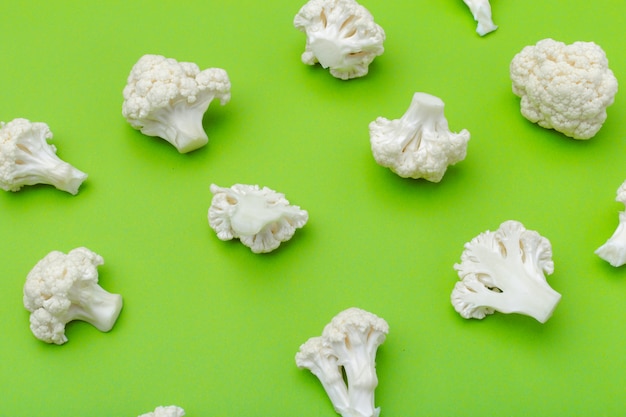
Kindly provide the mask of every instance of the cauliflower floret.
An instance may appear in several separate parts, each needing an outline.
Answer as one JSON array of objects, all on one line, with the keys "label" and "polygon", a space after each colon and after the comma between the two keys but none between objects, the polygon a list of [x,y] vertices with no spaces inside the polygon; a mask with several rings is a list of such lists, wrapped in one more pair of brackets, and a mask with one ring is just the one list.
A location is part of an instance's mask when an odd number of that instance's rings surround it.
[{"label": "cauliflower floret", "polygon": [[497,29],[497,26],[493,23],[492,18],[491,6],[488,0],[464,0],[464,2],[469,8],[477,24],[476,32],[481,36],[483,36]]},{"label": "cauliflower floret", "polygon": [[112,328],[119,315],[122,305],[122,296],[108,292],[99,285],[97,267],[104,262],[102,257],[86,248],[81,247],[70,251],[67,255],[58,251],[51,252],[38,262],[28,274],[25,282],[23,299],[24,307],[31,312],[30,327],[34,335],[39,339],[48,343],[63,344],[68,340],[65,334],[65,324],[73,320],[81,320],[91,324],[101,331],[106,332]]},{"label": "cauliflower floret", "polygon": [[444,115],[444,102],[437,97],[424,93],[415,93],[408,109],[400,119],[389,120],[381,116],[369,124],[371,147],[374,158],[379,165],[387,167],[400,176],[406,178],[423,178],[429,181],[438,182],[443,178],[448,166],[455,164],[466,157],[467,144],[470,138],[470,133],[464,129],[458,133],[454,133],[449,130],[448,123]]},{"label": "cauliflower floret", "polygon": [[519,221],[505,221],[496,232],[487,231],[480,234],[465,245],[460,264],[454,265],[460,279],[456,284],[451,294],[451,302],[457,312],[466,319],[472,318],[481,319],[495,311],[525,314],[544,324],[551,316],[561,298],[560,294],[552,289],[547,282],[544,274],[551,274],[555,268],[552,259],[552,250],[550,242],[535,231],[526,230]]},{"label": "cauliflower floret", "polygon": [[[302,369],[308,369],[319,379],[332,402],[336,412],[345,417],[377,417],[380,413],[380,408],[375,407],[374,393],[378,383],[375,360],[378,347],[384,342],[389,331],[389,327],[386,321],[372,313],[358,308],[350,308],[339,313],[324,329],[321,337],[313,337],[302,345],[295,358],[297,366]],[[345,371],[345,382],[343,375]]]},{"label": "cauliflower floret", "polygon": [[294,26],[307,35],[305,51],[302,55],[302,62],[308,65],[314,65],[319,62],[325,68],[329,68],[331,75],[344,80],[361,77],[367,74],[369,65],[375,57],[381,55],[384,51],[383,43],[385,39],[385,34],[383,29],[375,23],[373,17],[369,11],[354,0],[311,0],[300,9],[294,19]]},{"label": "cauliflower floret", "polygon": [[223,188],[212,183],[210,190],[214,195],[208,214],[209,225],[215,230],[219,239],[224,240],[238,239],[256,253],[264,253],[273,251],[282,243],[292,238],[297,228],[302,228],[308,220],[308,213],[297,206],[290,205],[283,194],[272,190],[266,187],[261,188],[257,185],[250,185],[236,184],[229,188]]},{"label": "cauliflower floret", "polygon": [[592,42],[576,42],[570,45],[551,39],[543,39],[533,46],[527,46],[513,58],[510,67],[513,93],[521,98],[521,113],[525,118],[547,129],[553,129],[575,139],[590,139],[599,131],[607,117],[606,108],[612,104],[619,85],[613,73],[609,68],[606,55],[600,46]]},{"label": "cauliflower floret", "polygon": [[153,412],[145,413],[137,417],[183,417],[185,414],[185,410],[177,406],[172,405],[170,406],[160,406],[156,408]]},{"label": "cauliflower floret", "polygon": [[[619,222],[617,227],[612,236],[601,246],[595,252],[598,256],[610,263],[613,267],[618,267],[626,264],[626,210],[619,212]],[[626,205],[626,181],[624,181],[618,189],[617,192],[616,201]]]},{"label": "cauliflower floret", "polygon": [[187,153],[208,144],[208,137],[203,128],[202,119],[212,100],[217,97],[224,106],[230,99],[230,80],[225,70],[218,68],[211,68],[201,71],[195,63],[185,62],[178,62],[174,59],[158,55],[147,54],[141,57],[132,69],[123,92],[124,101],[122,109],[122,114],[132,126],[146,135],[161,137],[175,146],[180,153]]},{"label": "cauliflower floret", "polygon": [[45,184],[52,185],[58,189],[75,195],[83,181],[87,178],[86,174],[60,159],[56,154],[56,147],[46,142],[54,136],[46,123],[32,122],[26,119],[18,118],[6,123],[0,121],[0,188],[6,191],[19,191],[24,185]]}]

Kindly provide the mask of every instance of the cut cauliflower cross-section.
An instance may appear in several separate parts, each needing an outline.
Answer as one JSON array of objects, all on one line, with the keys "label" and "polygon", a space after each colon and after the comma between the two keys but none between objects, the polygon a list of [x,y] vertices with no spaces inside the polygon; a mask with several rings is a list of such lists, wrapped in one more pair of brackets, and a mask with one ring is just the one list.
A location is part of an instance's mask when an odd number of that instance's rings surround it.
[{"label": "cut cauliflower cross-section", "polygon": [[203,116],[213,99],[217,98],[223,106],[230,100],[231,84],[226,71],[220,68],[211,68],[201,71],[196,63],[182,62],[159,55],[148,54],[141,57],[131,70],[123,94],[124,99],[122,113],[132,127],[139,130],[145,135],[160,137],[174,145],[180,153],[185,153],[198,149],[208,143],[208,137],[202,126]]},{"label": "cut cauliflower cross-section", "polygon": [[447,121],[444,115],[444,103],[440,98],[424,93],[414,93],[414,95],[409,108],[400,119],[390,120],[383,117],[379,117],[369,125],[371,147],[374,158],[379,165],[387,167],[400,176],[406,178],[423,178],[429,181],[438,182],[442,179],[448,167],[466,158],[467,144],[470,138],[470,133],[464,129],[458,133],[454,133],[449,130]]},{"label": "cut cauliflower cross-section", "polygon": [[503,223],[496,232],[487,231],[480,234],[465,245],[465,249],[461,257],[461,263],[454,265],[460,279],[456,284],[451,294],[451,302],[457,312],[463,317],[480,319],[495,312],[525,314],[544,324],[551,316],[561,298],[560,294],[551,288],[547,282],[544,274],[551,274],[554,270],[551,243],[535,231],[526,230],[520,222],[511,220]]},{"label": "cut cauliflower cross-section", "polygon": [[225,188],[212,184],[210,190],[214,195],[208,213],[209,226],[215,230],[219,239],[224,240],[238,239],[256,253],[264,253],[273,251],[282,243],[292,238],[297,228],[303,227],[308,220],[308,212],[297,206],[290,205],[283,194],[265,187],[261,188],[257,185],[236,184],[229,188]]},{"label": "cut cauliflower cross-section", "polygon": [[323,68],[329,68],[330,73],[335,77],[345,80],[365,76],[368,72],[369,66],[376,56],[381,55],[384,51],[383,43],[385,39],[385,34],[383,29],[375,23],[372,15],[367,9],[353,0],[311,0],[299,10],[294,19],[294,26],[306,34],[305,52],[301,55],[302,62],[308,65],[314,65],[319,62]]},{"label": "cut cauliflower cross-section", "polygon": [[[615,268],[626,264],[626,210],[623,211],[619,212],[619,223],[612,236],[601,246],[595,252],[598,256],[606,261]],[[615,200],[626,205],[626,180],[620,186],[617,191],[616,199]]]}]

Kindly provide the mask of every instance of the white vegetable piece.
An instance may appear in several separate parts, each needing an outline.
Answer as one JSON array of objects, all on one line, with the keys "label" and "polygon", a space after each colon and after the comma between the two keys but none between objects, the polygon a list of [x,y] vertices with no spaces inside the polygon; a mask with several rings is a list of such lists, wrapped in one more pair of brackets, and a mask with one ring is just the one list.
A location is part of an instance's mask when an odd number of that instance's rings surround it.
[{"label": "white vegetable piece", "polygon": [[137,417],[181,417],[185,416],[185,410],[177,406],[172,405],[170,406],[160,406],[156,408],[153,412],[145,413]]},{"label": "white vegetable piece", "polygon": [[[375,360],[378,347],[384,342],[389,330],[387,322],[374,314],[358,308],[350,308],[336,315],[324,329],[321,337],[312,337],[302,345],[295,358],[297,366],[302,369],[309,369],[320,381],[331,401],[336,412],[345,417],[377,417],[380,413],[380,408],[375,408],[374,393],[378,383]],[[347,384],[344,380],[344,371]]]},{"label": "white vegetable piece", "polygon": [[371,147],[374,158],[379,165],[387,167],[400,176],[406,178],[423,178],[429,181],[438,182],[442,179],[448,167],[462,160],[466,157],[467,144],[470,138],[470,133],[464,129],[458,133],[454,133],[449,130],[448,123],[444,115],[444,103],[440,98],[424,93],[419,92],[414,94],[409,108],[400,119],[390,120],[383,117],[379,117],[369,125]]},{"label": "white vegetable piece", "polygon": [[209,224],[215,231],[219,239],[226,240],[237,238],[255,253],[264,253],[274,251],[281,243],[291,239],[297,228],[302,228],[308,220],[308,212],[290,204],[283,194],[266,187],[261,188],[257,185],[236,184],[229,188],[225,188],[212,184],[210,189],[214,195],[208,213]]},{"label": "white vegetable piece", "polygon": [[208,137],[202,125],[203,116],[213,99],[217,98],[223,106],[231,99],[231,84],[226,71],[219,68],[211,68],[201,71],[196,63],[182,62],[159,55],[148,54],[141,57],[131,70],[123,93],[124,99],[122,113],[132,127],[139,130],[145,135],[161,137],[175,146],[180,153],[187,153],[208,144]]},{"label": "white vegetable piece", "polygon": [[[608,262],[613,266],[618,267],[626,264],[626,210],[619,212],[619,222],[617,227],[612,236],[600,247],[595,252],[597,255]],[[626,181],[624,181],[618,189],[617,192],[616,201],[617,201],[626,205]]]},{"label": "white vegetable piece", "polygon": [[514,57],[510,65],[510,73],[513,93],[521,98],[521,112],[524,117],[542,127],[555,130],[575,139],[590,139],[599,131],[608,116],[606,110],[613,102],[618,89],[618,84],[613,72],[609,69],[607,56],[600,46],[592,42],[575,42],[569,45],[552,39],[545,39],[532,46],[527,46]]},{"label": "white vegetable piece", "polygon": [[561,298],[560,294],[551,288],[547,282],[544,274],[551,274],[554,270],[551,243],[534,231],[526,230],[520,222],[511,220],[503,223],[496,232],[487,231],[480,234],[467,244],[461,258],[461,263],[454,265],[460,279],[456,284],[451,295],[451,302],[457,312],[466,319],[472,318],[481,319],[495,311],[506,313],[520,313],[534,318],[541,323],[545,323],[551,316]]},{"label": "white vegetable piece", "polygon": [[58,189],[76,195],[81,184],[88,175],[60,159],[56,153],[56,147],[47,142],[54,136],[47,124],[39,122],[31,122],[26,119],[18,118],[6,123],[0,121],[0,188],[6,191],[19,191],[24,185],[45,184],[52,185]]},{"label": "white vegetable piece", "polygon": [[489,0],[463,0],[464,2],[469,8],[473,16],[475,21],[477,21],[477,27],[476,31],[481,37],[499,28],[493,23],[492,17],[491,6]]},{"label": "white vegetable piece", "polygon": [[117,294],[112,294],[103,289],[98,283],[98,266],[104,263],[101,256],[84,247],[78,247],[67,254],[57,251],[51,252],[38,262],[27,276],[24,288],[23,302],[26,309],[31,312],[30,327],[35,337],[48,343],[63,344],[68,340],[65,334],[65,326],[69,321],[78,320],[88,322],[101,331],[108,332],[116,322],[122,307],[122,297]]},{"label": "white vegetable piece", "polygon": [[368,72],[369,66],[376,56],[381,55],[384,51],[383,43],[385,39],[385,31],[375,23],[372,15],[367,9],[353,0],[310,0],[300,10],[294,18],[294,26],[306,34],[306,42],[305,51],[301,57],[303,64],[314,65],[319,62],[325,68],[329,68],[331,75],[344,80],[365,76]]}]

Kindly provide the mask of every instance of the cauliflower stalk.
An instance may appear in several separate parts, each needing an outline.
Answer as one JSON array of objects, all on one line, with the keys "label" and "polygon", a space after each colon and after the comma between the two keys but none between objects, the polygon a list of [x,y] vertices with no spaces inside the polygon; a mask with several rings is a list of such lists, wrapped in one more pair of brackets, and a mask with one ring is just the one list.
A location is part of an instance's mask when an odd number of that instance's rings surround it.
[{"label": "cauliflower stalk", "polygon": [[208,144],[208,137],[202,126],[203,116],[213,99],[217,98],[223,106],[230,100],[231,85],[226,71],[219,68],[211,68],[201,71],[195,63],[179,62],[172,58],[149,54],[141,57],[132,69],[123,92],[124,99],[122,113],[132,127],[139,130],[145,135],[161,137],[175,146],[180,153],[187,153]]},{"label": "cauliflower stalk", "polygon": [[503,223],[496,232],[487,231],[480,234],[465,245],[465,249],[461,257],[461,263],[454,265],[460,279],[456,284],[451,295],[451,302],[457,312],[466,319],[472,318],[481,319],[495,311],[506,313],[520,313],[534,318],[541,323],[545,323],[551,316],[561,298],[560,294],[551,288],[547,282],[544,274],[551,274],[554,270],[551,245],[549,241],[534,231],[526,230],[520,222],[511,220]]},{"label": "cauliflower stalk", "polygon": [[6,191],[19,191],[24,185],[45,184],[52,185],[58,189],[76,195],[81,184],[87,178],[87,174],[77,169],[57,156],[55,146],[47,142],[54,136],[46,123],[34,122],[22,118],[18,118],[6,123],[0,122],[0,188]]},{"label": "cauliflower stalk", "polygon": [[375,408],[374,393],[378,383],[375,360],[378,347],[383,343],[389,330],[387,322],[374,314],[358,308],[350,308],[336,315],[324,329],[321,336],[311,338],[301,346],[295,358],[296,364],[300,369],[309,369],[320,381],[331,401],[336,412],[345,417],[377,417],[380,413],[380,408]]},{"label": "cauliflower stalk", "polygon": [[493,22],[492,17],[491,6],[489,0],[464,0],[464,2],[469,8],[477,24],[476,32],[481,36],[483,36],[497,29],[497,26]]},{"label": "cauliflower stalk", "polygon": [[314,65],[319,62],[323,68],[329,68],[330,73],[335,77],[344,80],[365,76],[368,72],[369,65],[375,57],[381,55],[384,51],[383,43],[385,39],[385,34],[383,29],[375,23],[372,15],[367,9],[353,0],[310,0],[299,10],[294,19],[294,26],[306,34],[305,52],[301,56],[302,62],[309,65]]},{"label": "cauliflower stalk", "polygon": [[273,251],[282,243],[292,238],[297,228],[302,228],[308,220],[308,212],[290,204],[283,194],[266,187],[261,188],[257,185],[236,184],[229,188],[225,188],[212,184],[210,189],[214,195],[208,213],[208,219],[210,227],[215,230],[219,239],[224,240],[238,239],[256,253],[264,253]]},{"label": "cauliflower stalk", "polygon": [[156,408],[153,412],[145,413],[137,417],[182,417],[186,415],[184,409],[174,405],[169,406],[160,406]]},{"label": "cauliflower stalk", "polygon": [[[619,223],[612,236],[600,247],[595,252],[597,255],[615,267],[618,267],[626,264],[626,210],[619,212]],[[616,201],[626,205],[626,181],[624,181],[618,189],[617,192]]]},{"label": "cauliflower stalk", "polygon": [[409,108],[400,119],[390,120],[383,117],[379,117],[369,125],[371,147],[374,158],[379,165],[389,168],[401,177],[422,178],[434,182],[440,182],[448,167],[462,160],[466,157],[467,144],[470,138],[470,133],[464,129],[458,133],[454,133],[449,130],[448,123],[444,115],[444,103],[440,98],[424,93],[419,92],[414,94]]},{"label": "cauliflower stalk", "polygon": [[590,139],[599,131],[608,116],[606,110],[613,102],[618,89],[618,84],[613,72],[609,69],[606,55],[600,46],[592,42],[575,42],[569,45],[552,39],[545,39],[532,46],[527,46],[513,58],[510,64],[510,71],[513,93],[521,98],[520,104],[522,115],[530,121],[548,129],[553,129],[575,139]]},{"label": "cauliflower stalk", "polygon": [[30,313],[30,327],[35,337],[48,343],[63,344],[68,340],[65,334],[65,327],[68,322],[78,320],[88,322],[104,333],[111,330],[118,317],[122,307],[122,296],[108,292],[99,285],[97,267],[103,264],[103,257],[83,247],[78,247],[67,254],[57,251],[51,252],[38,262],[27,276],[24,288],[23,304]]}]

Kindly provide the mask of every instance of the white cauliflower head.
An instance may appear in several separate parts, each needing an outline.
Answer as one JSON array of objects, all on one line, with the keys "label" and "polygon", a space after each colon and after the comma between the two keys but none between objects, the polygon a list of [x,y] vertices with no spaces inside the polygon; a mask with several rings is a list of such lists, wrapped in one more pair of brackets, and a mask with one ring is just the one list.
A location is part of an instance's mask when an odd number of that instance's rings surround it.
[{"label": "white cauliflower head", "polygon": [[236,184],[229,188],[225,188],[212,184],[211,191],[214,195],[208,213],[209,226],[215,230],[219,239],[224,240],[238,239],[256,253],[264,253],[274,251],[281,243],[290,240],[297,229],[303,227],[308,220],[308,212],[290,204],[283,194],[266,187],[261,188],[257,185]]},{"label": "white cauliflower head", "polygon": [[[600,247],[595,252],[598,256],[608,262],[614,267],[618,267],[626,264],[626,210],[619,212],[619,223],[612,236]],[[616,201],[626,205],[626,181],[624,181],[617,190]]]},{"label": "white cauliflower head", "polygon": [[103,289],[98,283],[98,274],[97,267],[105,262],[101,256],[84,247],[71,250],[67,255],[58,251],[51,252],[38,262],[28,274],[24,287],[23,302],[26,309],[31,312],[30,326],[35,337],[48,343],[61,344],[67,342],[65,327],[68,322],[75,320],[86,321],[104,333],[111,330],[122,308],[122,297],[117,294],[112,294]]},{"label": "white cauliflower head", "polygon": [[83,181],[87,178],[86,174],[59,158],[56,153],[56,147],[47,142],[54,136],[47,124],[39,122],[31,122],[26,119],[18,118],[6,123],[0,122],[0,188],[6,191],[19,191],[24,185],[45,184],[52,185],[58,189],[75,195]]},{"label": "white cauliflower head", "polygon": [[369,125],[371,147],[374,158],[379,165],[387,167],[400,176],[406,178],[423,178],[429,181],[438,182],[442,179],[448,167],[462,160],[466,157],[467,144],[470,138],[470,133],[464,129],[458,133],[454,133],[449,130],[448,123],[444,115],[444,102],[437,97],[424,93],[415,93],[409,108],[400,119],[390,120],[383,117],[379,117]]},{"label": "white cauliflower head", "polygon": [[131,70],[123,94],[124,100],[121,113],[133,127],[141,131],[144,135],[161,137],[176,147],[179,152],[186,153],[208,144],[208,137],[202,126],[203,116],[214,98],[218,98],[223,106],[230,100],[231,83],[225,70],[218,68],[211,68],[201,71],[195,63],[179,62],[172,58],[149,54],[141,57]]},{"label": "white cauliflower head", "polygon": [[619,85],[613,73],[609,68],[606,55],[600,46],[592,42],[575,42],[569,45],[552,39],[545,39],[532,46],[527,46],[513,58],[510,67],[513,93],[521,98],[521,113],[525,118],[547,129],[553,129],[575,139],[590,139],[599,131],[607,117],[606,108],[612,104]]},{"label": "white cauliflower head", "polygon": [[185,411],[180,407],[173,405],[168,406],[160,406],[156,408],[153,412],[145,413],[137,417],[181,417],[185,416]]},{"label": "white cauliflower head", "polygon": [[487,231],[480,234],[466,244],[461,257],[461,263],[454,265],[460,279],[456,284],[451,294],[451,302],[457,312],[463,317],[480,319],[497,311],[504,313],[518,313],[527,315],[542,323],[549,319],[561,298],[560,294],[552,289],[547,282],[544,274],[551,274],[554,270],[551,243],[535,231],[526,230],[520,222],[510,220],[501,224],[496,232]]},{"label": "white cauliflower head", "polygon": [[375,23],[372,15],[367,9],[353,0],[309,0],[300,10],[294,18],[294,26],[306,34],[306,40],[305,51],[302,55],[302,62],[309,65],[313,65],[319,62],[324,68],[329,68],[332,76],[345,80],[367,75],[369,66],[376,56],[381,55],[384,51],[383,43],[385,39],[385,34],[383,29]]}]

